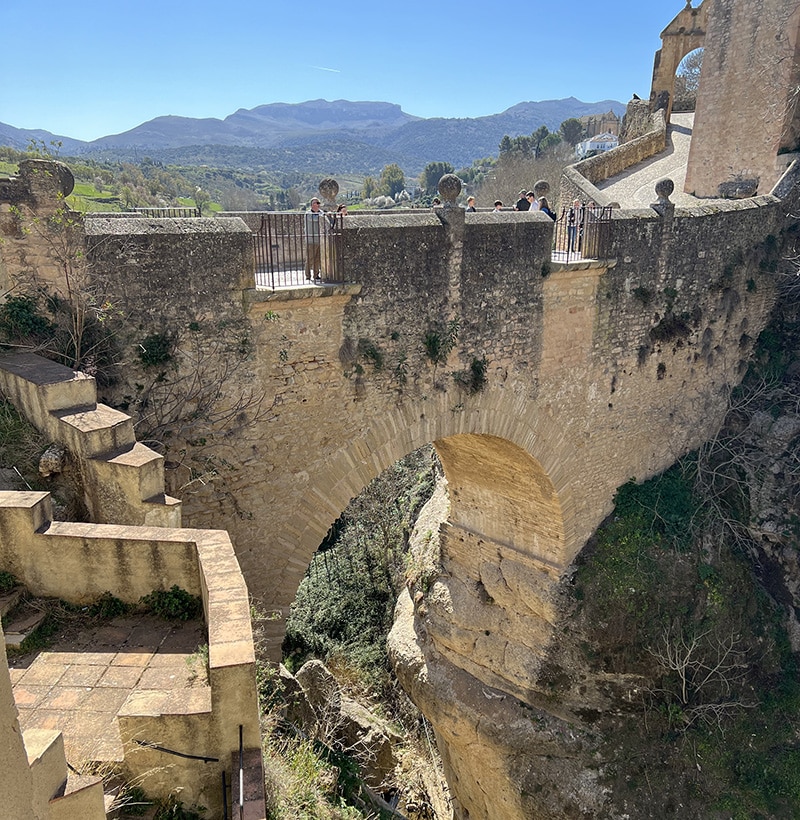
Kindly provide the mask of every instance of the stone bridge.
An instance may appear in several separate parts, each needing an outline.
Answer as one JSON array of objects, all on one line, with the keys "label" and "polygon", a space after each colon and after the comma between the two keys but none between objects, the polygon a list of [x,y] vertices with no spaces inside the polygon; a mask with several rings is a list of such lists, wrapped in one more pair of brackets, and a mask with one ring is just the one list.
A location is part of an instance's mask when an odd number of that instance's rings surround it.
[{"label": "stone bridge", "polygon": [[[426,605],[429,616],[417,640],[434,649],[442,662],[525,702],[534,693],[543,651],[552,637],[555,587],[594,529],[610,510],[617,486],[656,474],[715,433],[775,298],[778,262],[798,209],[792,168],[769,196],[682,210],[670,206],[613,212],[610,258],[562,265],[551,262],[552,222],[541,213],[466,213],[460,208],[347,218],[343,241],[352,283],[264,292],[255,288],[251,232],[240,219],[150,219],[142,216],[88,217],[83,225],[92,281],[126,315],[116,334],[125,362],[105,389],[107,403],[128,406],[153,374],[135,354],[149,338],[169,338],[176,370],[156,396],[184,401],[181,440],[171,445],[172,493],[183,499],[184,526],[228,528],[251,593],[267,608],[285,617],[310,559],[332,523],[370,480],[410,451],[432,442],[445,468],[451,507],[441,534],[442,576]],[[23,281],[36,257],[38,278],[58,289],[62,273],[52,250],[5,215],[0,286]],[[193,413],[201,401],[186,385],[211,383],[216,397],[213,412]],[[273,622],[274,655],[278,658],[284,621]],[[203,464],[214,466],[212,480],[203,481]]]}]

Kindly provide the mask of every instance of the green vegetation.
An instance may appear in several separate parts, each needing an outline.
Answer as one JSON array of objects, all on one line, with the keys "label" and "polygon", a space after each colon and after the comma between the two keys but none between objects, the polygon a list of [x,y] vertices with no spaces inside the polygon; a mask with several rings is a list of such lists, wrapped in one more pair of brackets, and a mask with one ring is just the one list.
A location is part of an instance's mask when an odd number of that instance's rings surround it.
[{"label": "green vegetation", "polygon": [[434,196],[438,189],[438,184],[441,177],[447,174],[451,174],[456,171],[450,163],[441,161],[437,162],[431,162],[426,165],[420,177],[420,187],[424,196]]},{"label": "green vegetation", "polygon": [[131,605],[127,604],[107,591],[101,595],[99,599],[89,606],[87,612],[90,617],[102,620],[107,620],[127,614],[132,609]]},{"label": "green vegetation", "polygon": [[[256,156],[263,161],[263,155],[253,152],[252,162],[231,166],[209,161],[210,157],[201,162],[167,163],[147,157],[138,160],[124,161],[58,156],[58,151],[39,145],[26,152],[0,146],[0,173],[15,174],[20,160],[32,157],[56,157],[67,164],[75,177],[76,183],[74,191],[66,200],[67,205],[74,210],[85,212],[120,211],[138,207],[195,206],[199,190],[204,211],[276,209],[297,207],[305,196],[316,189],[319,178],[312,174],[272,172],[257,164]],[[344,174],[340,180],[345,190],[359,186],[361,178]]]},{"label": "green vegetation", "polygon": [[481,392],[486,387],[487,381],[487,370],[488,364],[485,357],[480,358],[474,357],[471,362],[468,370],[457,371],[452,374],[455,382],[464,388],[471,395]]},{"label": "green vegetation", "polygon": [[116,309],[104,296],[102,283],[92,280],[89,273],[82,233],[78,220],[66,209],[57,209],[50,217],[42,218],[26,209],[12,206],[11,213],[18,222],[20,232],[37,235],[60,272],[59,280],[46,286],[34,279],[24,292],[6,297],[0,306],[0,347],[31,350],[55,361],[94,376],[101,386],[113,382],[118,352],[115,342],[114,323],[108,320],[119,317]]},{"label": "green vegetation", "polygon": [[6,571],[0,571],[0,594],[5,594],[11,591],[18,583],[14,575]]},{"label": "green vegetation", "polygon": [[512,137],[505,135],[502,139],[499,146],[499,157],[501,161],[512,153],[523,158],[540,158],[544,152],[557,146],[562,140],[562,134],[567,133],[570,137],[574,137],[576,133],[574,123],[578,124],[582,136],[582,126],[578,120],[570,119],[562,123],[560,132],[550,132],[546,125],[542,125],[529,136],[523,135]]},{"label": "green vegetation", "polygon": [[144,367],[158,367],[167,363],[172,359],[174,344],[173,340],[166,334],[161,333],[150,335],[143,340],[138,347],[137,354],[141,362]]},{"label": "green vegetation", "polygon": [[405,176],[403,171],[397,164],[393,163],[384,167],[380,179],[379,187],[382,194],[389,196],[393,196],[401,192],[405,187]]},{"label": "green vegetation", "polygon": [[459,319],[454,319],[445,324],[440,324],[432,327],[428,330],[423,338],[423,347],[426,355],[434,365],[444,363],[456,344],[460,328]]},{"label": "green vegetation", "polygon": [[432,491],[435,478],[435,461],[430,448],[424,448],[403,459],[374,480],[347,508],[333,525],[312,561],[300,587],[287,624],[284,653],[291,668],[298,668],[308,657],[317,657],[328,663],[345,660],[373,690],[381,691],[388,683],[389,672],[385,644],[397,597],[405,582],[407,541],[413,521]]},{"label": "green vegetation", "polygon": [[[657,799],[662,815],[744,820],[800,816],[800,670],[786,633],[786,581],[768,551],[750,536],[752,514],[748,488],[759,468],[750,440],[741,436],[750,414],[757,411],[776,417],[797,411],[796,351],[800,348],[800,326],[793,303],[779,305],[768,328],[761,334],[749,372],[732,397],[733,409],[719,436],[663,474],[640,485],[629,483],[618,490],[615,510],[583,551],[573,583],[578,616],[570,627],[590,668],[604,675],[636,675],[638,699],[628,716],[612,719],[600,712],[589,717],[606,739],[597,753],[607,761],[605,772],[616,798],[633,815],[645,814]],[[782,534],[786,548],[797,547],[798,535],[790,519]]]},{"label": "green vegetation", "polygon": [[[614,782],[616,792],[631,805],[643,780],[666,804],[683,802],[687,816],[758,818],[796,816],[800,808],[800,778],[796,764],[800,756],[800,690],[795,659],[789,649],[780,608],[766,595],[753,574],[745,553],[704,547],[720,529],[706,517],[702,494],[696,489],[697,461],[693,456],[641,486],[629,484],[620,489],[614,514],[598,531],[575,576],[575,591],[589,640],[585,650],[594,666],[608,673],[637,674],[652,682],[641,694],[646,721],[635,717],[609,739],[609,746],[622,751],[626,759],[613,762],[608,771],[620,773]],[[695,813],[689,806],[706,806],[727,814]]]},{"label": "green vegetation", "polygon": [[155,590],[141,598],[141,603],[155,615],[166,620],[191,620],[201,616],[203,609],[202,601],[198,596],[194,596],[174,584],[169,590]]},{"label": "green vegetation", "polygon": [[[407,456],[370,483],[333,525],[318,550],[299,589],[287,626],[284,645],[285,661],[289,669],[297,669],[308,659],[319,658],[327,665],[344,691],[363,703],[383,701],[379,709],[403,725],[406,739],[402,753],[417,765],[429,767],[427,745],[424,755],[414,751],[421,718],[401,691],[389,668],[385,639],[391,626],[395,602],[408,577],[408,540],[411,526],[432,491],[439,463],[428,446]],[[285,720],[284,688],[273,664],[257,662],[257,676],[265,733],[264,754],[268,816],[277,820],[311,819],[344,820],[386,817],[363,786],[357,762],[342,745],[335,718],[319,720],[313,727],[295,727]],[[256,612],[253,617],[258,657],[263,656],[261,623],[267,619]],[[405,780],[414,779],[404,765]],[[401,791],[409,788],[409,782],[402,782]]]},{"label": "green vegetation", "polygon": [[45,437],[24,419],[20,415],[9,401],[0,399],[0,467],[15,470],[31,487],[38,482],[38,465],[41,455],[47,444]]}]

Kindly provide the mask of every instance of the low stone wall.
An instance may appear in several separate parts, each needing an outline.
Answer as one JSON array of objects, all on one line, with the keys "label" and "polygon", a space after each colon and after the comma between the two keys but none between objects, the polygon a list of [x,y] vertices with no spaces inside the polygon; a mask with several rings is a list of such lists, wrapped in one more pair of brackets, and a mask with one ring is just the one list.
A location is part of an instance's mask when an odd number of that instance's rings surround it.
[{"label": "low stone wall", "polygon": [[[259,716],[255,677],[255,660],[247,589],[227,533],[214,531],[52,522],[50,496],[39,492],[0,492],[0,567],[13,575],[35,595],[58,598],[83,606],[107,592],[128,603],[137,603],[144,594],[177,586],[202,597],[208,632],[210,688],[163,692],[155,690],[133,693],[120,712],[120,728],[126,753],[123,767],[129,777],[155,796],[168,796],[179,783],[183,800],[203,804],[218,815],[221,811],[220,776],[239,747],[239,728],[242,724],[245,748],[260,748]],[[219,761],[214,763],[174,758],[167,772],[161,752],[137,745],[137,738],[168,748],[192,748]]]}]

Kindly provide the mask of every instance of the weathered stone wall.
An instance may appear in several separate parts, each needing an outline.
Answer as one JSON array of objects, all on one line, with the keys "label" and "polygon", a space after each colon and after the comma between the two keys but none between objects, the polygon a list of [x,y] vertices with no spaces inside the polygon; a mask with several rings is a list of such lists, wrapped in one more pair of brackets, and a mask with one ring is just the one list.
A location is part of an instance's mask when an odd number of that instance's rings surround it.
[{"label": "weathered stone wall", "polygon": [[180,501],[164,495],[164,458],[136,441],[131,416],[98,403],[95,379],[32,353],[0,354],[0,392],[40,431],[66,448],[80,478],[84,501],[90,520],[101,523],[165,526],[180,526]]},{"label": "weathered stone wall", "polygon": [[[162,322],[214,320],[241,316],[241,291],[254,285],[252,234],[239,219],[141,218],[116,218],[94,216],[86,220],[87,252],[96,274],[108,277],[108,288],[124,307],[129,324],[140,323],[152,328]],[[161,299],[162,293],[173,298]]]},{"label": "weathered stone wall", "polygon": [[38,819],[32,808],[35,793],[25,745],[19,724],[18,711],[15,704],[5,648],[5,638],[0,624],[0,643],[2,647],[0,654],[0,765],[2,765],[4,794],[4,810],[11,817],[32,817]]},{"label": "weathered stone wall", "polygon": [[[153,796],[168,797],[179,784],[184,801],[206,805],[215,816],[221,816],[222,800],[219,785],[222,771],[228,771],[230,757],[239,750],[239,728],[242,724],[245,749],[260,748],[260,729],[255,674],[255,660],[247,589],[227,533],[217,531],[52,522],[50,496],[40,492],[0,492],[0,567],[13,575],[35,595],[59,598],[77,604],[91,603],[107,592],[128,603],[138,603],[141,596],[176,585],[202,598],[208,631],[209,687],[164,691],[152,689],[132,693],[118,716],[126,756],[121,766],[132,782],[138,782]],[[157,747],[192,749],[218,759],[214,763],[178,757],[167,765],[158,749],[141,747],[136,741],[144,738]]]},{"label": "weathered stone wall", "polygon": [[[195,527],[223,523],[230,529],[250,588],[266,604],[285,614],[316,545],[347,503],[375,474],[427,441],[473,461],[471,436],[488,436],[479,464],[506,464],[505,439],[533,457],[553,485],[554,507],[514,525],[511,508],[539,509],[527,481],[509,508],[507,485],[467,483],[454,505],[454,522],[490,542],[512,540],[557,578],[609,507],[614,488],[629,478],[650,476],[711,433],[725,406],[725,388],[735,384],[771,298],[770,277],[748,268],[768,234],[780,235],[782,210],[769,199],[725,210],[686,212],[667,220],[650,211],[616,213],[612,225],[615,266],[563,267],[549,263],[552,225],[542,214],[470,214],[445,225],[433,212],[348,218],[344,241],[348,270],[361,292],[320,291],[251,292],[245,309],[229,275],[217,270],[210,283],[195,273],[176,277],[171,264],[189,266],[204,256],[205,226],[182,246],[183,259],[165,241],[163,253],[127,256],[148,235],[118,235],[118,257],[106,227],[101,260],[117,265],[121,302],[129,305],[139,333],[199,321],[201,330],[222,316],[248,330],[252,353],[222,387],[230,404],[240,392],[255,390],[266,396],[258,418],[221,442],[231,469],[183,500],[185,520]],[[443,334],[454,319],[459,325],[456,343],[446,362],[436,365],[425,354],[425,334]],[[453,376],[486,357],[486,389],[473,394]],[[545,551],[538,533],[552,527],[560,534]],[[448,476],[455,484],[460,468],[453,466]]]},{"label": "weathered stone wall", "polygon": [[778,161],[779,150],[797,150],[797,94],[799,65],[796,52],[800,44],[800,6],[790,0],[767,0],[756,4],[735,0],[715,0],[710,11],[686,177],[685,190],[698,196],[716,197],[720,184],[735,180],[753,180],[759,193],[768,193],[784,168]]}]

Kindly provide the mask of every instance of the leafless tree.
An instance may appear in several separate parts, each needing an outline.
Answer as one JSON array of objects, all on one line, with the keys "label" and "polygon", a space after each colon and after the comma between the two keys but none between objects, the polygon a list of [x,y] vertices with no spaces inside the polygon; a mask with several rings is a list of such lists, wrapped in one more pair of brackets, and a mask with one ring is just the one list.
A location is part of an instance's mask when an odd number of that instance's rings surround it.
[{"label": "leafless tree", "polygon": [[708,628],[699,631],[692,625],[688,625],[681,620],[675,620],[663,629],[656,644],[648,649],[664,673],[661,685],[651,692],[678,701],[683,729],[699,721],[719,725],[723,718],[736,710],[755,705],[742,700],[739,691],[751,667],[747,649],[741,636],[734,632],[723,633],[716,629]]}]

